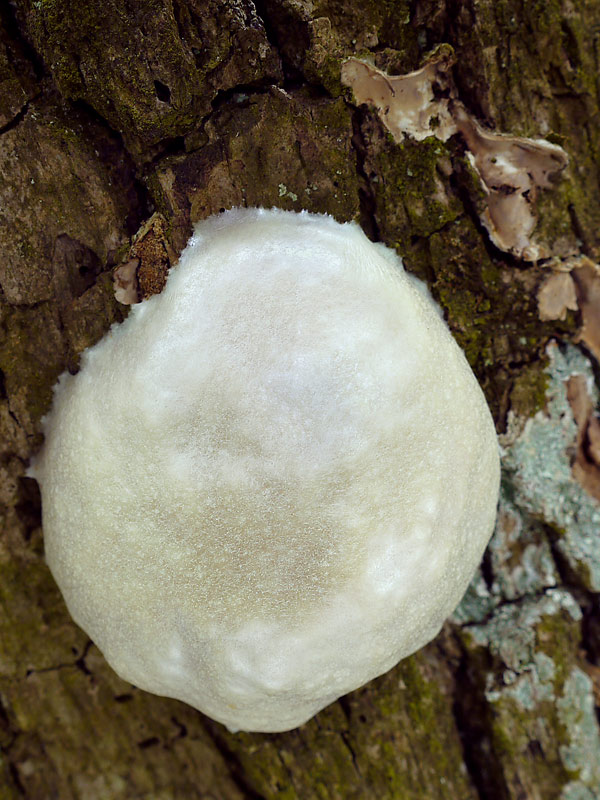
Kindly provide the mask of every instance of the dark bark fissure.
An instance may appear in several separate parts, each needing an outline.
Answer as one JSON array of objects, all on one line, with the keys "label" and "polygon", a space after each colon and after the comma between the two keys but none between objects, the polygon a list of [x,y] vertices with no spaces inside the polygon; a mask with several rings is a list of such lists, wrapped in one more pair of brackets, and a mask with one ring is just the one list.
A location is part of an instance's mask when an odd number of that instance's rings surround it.
[{"label": "dark bark fissure", "polygon": [[475,680],[471,674],[472,668],[469,664],[467,655],[463,654],[463,658],[455,675],[456,685],[455,699],[453,705],[453,714],[460,737],[464,763],[478,795],[479,800],[510,800],[510,795],[506,787],[501,768],[493,754],[489,734],[489,707],[485,699],[479,677]]},{"label": "dark bark fissure", "polygon": [[227,764],[231,775],[236,785],[246,800],[268,800],[267,797],[257,792],[255,788],[250,781],[238,756],[230,746],[225,737],[212,721],[208,720],[206,726],[207,729],[215,746]]},{"label": "dark bark fissure", "polygon": [[48,77],[48,72],[41,58],[22,27],[18,18],[16,2],[4,2],[0,7],[0,21],[5,29],[8,36],[17,46],[21,53],[31,66],[34,72],[35,78],[39,81]]},{"label": "dark bark fissure", "polygon": [[380,233],[376,218],[376,201],[371,182],[365,168],[365,162],[367,150],[362,128],[366,111],[359,107],[354,110],[352,117],[353,132],[352,143],[356,157],[356,170],[360,180],[359,191],[360,223],[367,236],[373,241],[381,241]]},{"label": "dark bark fissure", "polygon": [[[0,127],[0,135],[6,133],[14,128],[22,122],[29,110],[30,106],[30,102],[23,105],[23,107],[14,117],[14,118],[4,125]],[[33,98],[34,101],[37,98]]]}]

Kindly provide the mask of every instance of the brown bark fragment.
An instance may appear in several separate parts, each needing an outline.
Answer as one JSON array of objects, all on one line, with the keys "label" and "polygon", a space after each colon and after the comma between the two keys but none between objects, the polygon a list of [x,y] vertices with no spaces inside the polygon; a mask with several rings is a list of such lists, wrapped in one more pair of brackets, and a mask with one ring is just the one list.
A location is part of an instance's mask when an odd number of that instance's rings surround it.
[{"label": "brown bark fragment", "polygon": [[589,262],[573,270],[573,277],[577,289],[578,303],[581,310],[582,320],[581,330],[578,335],[580,341],[583,341],[599,362],[600,360],[600,268],[588,260]]},{"label": "brown bark fragment", "polygon": [[546,278],[539,289],[537,297],[539,318],[543,321],[554,320],[558,319],[562,320],[566,319],[568,310],[577,310],[578,306],[575,285],[571,276],[565,272],[555,272]]},{"label": "brown bark fragment", "polygon": [[600,501],[600,463],[598,459],[600,440],[600,419],[595,413],[586,382],[585,377],[576,375],[568,379],[567,386],[567,396],[578,428],[575,457],[573,463],[573,475],[590,494]]}]

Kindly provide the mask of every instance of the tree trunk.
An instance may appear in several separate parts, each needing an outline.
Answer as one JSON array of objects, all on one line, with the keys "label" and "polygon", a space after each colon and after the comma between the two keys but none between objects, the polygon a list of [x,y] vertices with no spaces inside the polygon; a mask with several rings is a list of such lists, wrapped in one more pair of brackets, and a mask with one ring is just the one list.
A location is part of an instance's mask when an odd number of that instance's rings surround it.
[{"label": "tree trunk", "polygon": [[[414,0],[226,0],[16,0],[0,5],[0,520],[0,799],[131,800],[270,798],[408,800],[592,800],[600,797],[600,734],[596,706],[600,699],[600,424],[596,416],[600,309],[600,128],[598,82],[600,1]],[[297,730],[279,735],[232,733],[181,702],[146,694],[118,678],[69,615],[45,564],[37,484],[25,476],[28,460],[41,444],[40,420],[50,407],[53,385],[63,370],[76,371],[80,353],[128,313],[115,297],[111,273],[121,264],[136,280],[132,292],[143,298],[158,290],[198,219],[239,204],[330,213],[339,221],[358,220],[368,235],[398,249],[408,270],[427,281],[487,395],[503,446],[503,482],[497,528],[481,568],[458,610],[434,642],[383,676],[335,703]],[[406,74],[425,99],[418,120],[397,107]]]}]

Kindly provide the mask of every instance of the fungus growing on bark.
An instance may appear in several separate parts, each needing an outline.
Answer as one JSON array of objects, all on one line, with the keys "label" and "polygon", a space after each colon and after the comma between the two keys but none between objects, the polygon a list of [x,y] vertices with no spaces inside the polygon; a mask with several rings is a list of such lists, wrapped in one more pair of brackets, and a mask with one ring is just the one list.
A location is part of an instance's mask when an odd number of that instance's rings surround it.
[{"label": "fungus growing on bark", "polygon": [[389,75],[371,64],[354,57],[347,59],[342,66],[341,81],[351,89],[358,105],[365,103],[375,107],[383,123],[398,143],[408,135],[419,141],[431,136],[445,142],[454,134],[461,134],[467,146],[466,156],[476,172],[485,196],[478,210],[480,219],[496,247],[526,261],[535,261],[550,255],[545,246],[535,241],[533,235],[537,220],[535,207],[539,191],[551,188],[554,181],[568,164],[568,156],[562,148],[545,140],[513,136],[486,131],[471,115],[460,100],[449,70],[454,58],[446,45],[420,69],[405,75]]},{"label": "fungus growing on bark", "polygon": [[565,320],[569,310],[578,311],[577,295],[574,281],[569,272],[556,270],[551,272],[545,279],[537,292],[538,314],[541,321],[556,320]]},{"label": "fungus growing on bark", "polygon": [[427,292],[408,276],[394,252],[370,242],[355,224],[340,225],[328,216],[239,208],[200,222],[161,294],[133,307],[128,319],[83,355],[80,374],[60,377],[53,409],[44,422],[46,443],[32,470],[41,483],[47,560],[71,612],[122,677],[147,690],[183,700],[235,730],[282,731],[301,724],[333,700],[383,672],[433,638],[460,599],[482,555],[494,523],[500,465],[493,423],[479,385]]},{"label": "fungus growing on bark", "polygon": [[448,87],[448,71],[452,62],[444,50],[439,57],[433,59],[420,69],[404,75],[389,75],[366,62],[354,57],[348,58],[342,65],[341,82],[351,88],[357,103],[373,105],[378,111],[382,120],[396,141],[401,142],[407,134],[419,142],[432,135],[444,142],[457,131],[450,111],[448,97],[436,97],[435,86]]}]

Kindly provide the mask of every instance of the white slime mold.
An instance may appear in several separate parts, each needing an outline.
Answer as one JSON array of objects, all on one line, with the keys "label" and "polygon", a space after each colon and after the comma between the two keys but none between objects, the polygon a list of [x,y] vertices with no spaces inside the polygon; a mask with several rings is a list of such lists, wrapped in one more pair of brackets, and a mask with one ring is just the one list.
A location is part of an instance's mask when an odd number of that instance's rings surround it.
[{"label": "white slime mold", "polygon": [[306,213],[236,209],[200,222],[161,294],[133,307],[129,317],[83,355],[81,372],[59,379],[53,409],[44,422],[46,442],[31,472],[41,483],[47,560],[76,622],[87,631],[120,676],[146,690],[183,700],[234,730],[280,731],[298,726],[332,701],[383,672],[433,638],[464,593],[492,532],[498,491],[499,461],[494,426],[481,390],[429,295],[404,272],[400,260],[383,246],[371,243],[357,226]]}]

